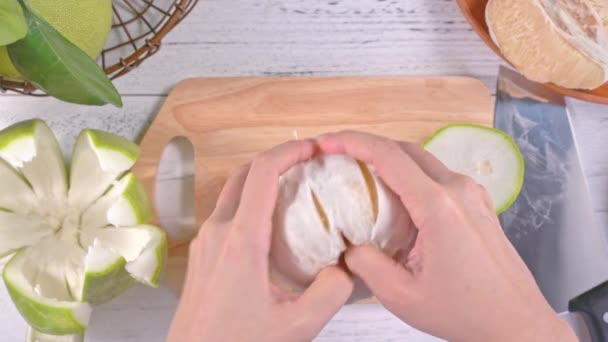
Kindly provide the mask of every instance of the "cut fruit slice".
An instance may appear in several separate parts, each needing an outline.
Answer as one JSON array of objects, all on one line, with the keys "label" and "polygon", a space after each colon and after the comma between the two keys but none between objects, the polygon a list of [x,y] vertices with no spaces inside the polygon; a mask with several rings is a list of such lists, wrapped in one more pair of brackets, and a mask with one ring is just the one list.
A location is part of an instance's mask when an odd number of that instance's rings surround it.
[{"label": "cut fruit slice", "polygon": [[12,166],[0,159],[0,190],[0,208],[6,209],[10,211],[25,214],[30,213],[37,205],[37,201],[36,196],[33,191],[24,179]]},{"label": "cut fruit slice", "polygon": [[51,335],[42,333],[38,331],[31,327],[28,327],[26,342],[84,342],[84,334],[68,335]]},{"label": "cut fruit slice", "polygon": [[4,211],[0,211],[0,258],[9,254],[20,248],[32,245],[36,243],[41,239],[54,233],[54,229],[50,226],[41,218],[29,217],[22,216],[14,213]]},{"label": "cut fruit slice", "polygon": [[74,148],[70,173],[70,188],[68,196],[71,208],[85,209],[105,192],[118,177],[131,168],[139,156],[140,151],[137,145],[121,137],[97,130],[83,130],[77,140]]},{"label": "cut fruit slice", "polygon": [[[568,88],[593,89],[598,87],[606,81],[607,77],[605,66],[608,61],[593,60],[581,52],[564,37],[565,33],[559,30],[544,10],[537,0],[489,0],[486,9],[486,18],[492,38],[499,47],[504,56],[522,73],[531,80],[544,83],[549,82]],[[606,51],[599,47],[600,51]]]},{"label": "cut fruit slice", "polygon": [[519,149],[513,140],[506,134],[499,130],[482,126],[462,124],[444,127],[431,136],[424,144],[424,148],[440,160],[451,170],[471,177],[489,192],[497,212],[501,213],[510,207],[517,197],[521,190],[524,178],[524,159]]},{"label": "cut fruit slice", "polygon": [[161,272],[164,267],[167,250],[167,246],[166,233],[159,228],[151,225],[138,225],[140,226],[121,228],[94,228],[82,231],[80,241],[83,246],[93,246],[97,245],[115,254],[123,257],[126,261],[125,268],[128,273],[139,282],[155,287],[157,288]]},{"label": "cut fruit slice", "polygon": [[104,303],[128,290],[135,282],[135,281],[125,269],[126,261],[124,257],[101,246],[97,239],[89,249],[85,261],[84,278],[82,290],[79,295],[79,300],[95,304]]},{"label": "cut fruit slice", "polygon": [[64,159],[57,141],[49,127],[42,120],[32,120],[19,123],[0,131],[0,157],[23,173],[31,185],[39,200],[39,208],[58,216],[64,214],[67,191],[67,173]]},{"label": "cut fruit slice", "polygon": [[86,303],[64,300],[60,300],[40,294],[32,279],[37,275],[31,274],[32,268],[30,264],[36,260],[28,260],[28,255],[26,251],[17,252],[4,268],[3,277],[10,296],[24,319],[36,330],[43,333],[57,335],[80,334],[84,333],[91,313],[91,307]]},{"label": "cut fruit slice", "polygon": [[121,227],[128,226],[133,226],[146,223],[152,220],[154,216],[154,212],[150,201],[141,182],[132,173],[128,173],[123,177],[104,195],[100,198],[83,213],[82,218],[82,225],[83,229],[104,227],[108,225],[112,225]]}]

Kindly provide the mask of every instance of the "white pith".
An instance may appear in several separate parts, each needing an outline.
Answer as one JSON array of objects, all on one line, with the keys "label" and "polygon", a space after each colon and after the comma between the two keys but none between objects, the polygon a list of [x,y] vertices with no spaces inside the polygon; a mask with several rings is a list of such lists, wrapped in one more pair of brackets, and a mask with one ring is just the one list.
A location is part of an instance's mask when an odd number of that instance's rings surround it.
[{"label": "white pith", "polygon": [[[0,149],[0,174],[0,193],[0,257],[17,252],[6,266],[4,274],[5,281],[19,290],[20,295],[35,303],[43,304],[51,312],[56,308],[66,308],[77,321],[86,327],[90,314],[90,306],[82,301],[86,274],[107,271],[116,265],[116,261],[123,257],[130,263],[140,266],[139,256],[146,261],[145,266],[136,269],[132,278],[149,281],[161,266],[157,257],[155,263],[147,262],[148,256],[144,251],[155,242],[161,243],[163,235],[158,228],[145,225],[137,225],[130,227],[114,227],[111,222],[134,222],[137,203],[131,203],[123,199],[125,187],[121,184],[122,179],[132,180],[133,175],[119,179],[135,162],[119,150],[105,150],[100,152],[86,134],[79,138],[75,149],[77,157],[72,168],[73,174],[79,174],[83,180],[72,179],[69,187],[65,162],[54,137],[46,125],[38,123],[32,134],[24,136]],[[115,195],[106,201],[106,216],[100,224],[92,224],[84,235],[83,213],[105,194]],[[4,188],[14,193],[5,195]],[[112,215],[107,214],[114,207]]]},{"label": "white pith", "polygon": [[109,225],[121,227],[122,226],[131,226],[143,223],[137,221],[136,209],[125,197],[125,192],[132,181],[134,181],[135,176],[131,173],[128,173],[120,179],[113,182],[111,188],[99,198],[94,201],[91,205],[83,210],[81,218],[81,224],[84,229],[105,227]]},{"label": "white pith", "polygon": [[73,177],[70,180],[70,187],[68,195],[70,206],[83,210],[89,206],[105,192],[109,186],[116,182],[118,177],[133,165],[134,161],[119,151],[111,150],[99,147],[95,145],[89,132],[83,132],[78,138],[72,158],[71,173]]}]

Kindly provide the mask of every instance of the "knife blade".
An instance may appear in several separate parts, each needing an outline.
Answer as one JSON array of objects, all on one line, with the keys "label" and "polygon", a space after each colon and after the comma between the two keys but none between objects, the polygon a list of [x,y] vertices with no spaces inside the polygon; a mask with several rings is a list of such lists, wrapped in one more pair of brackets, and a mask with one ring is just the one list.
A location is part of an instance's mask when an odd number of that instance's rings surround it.
[{"label": "knife blade", "polygon": [[[595,341],[608,341],[608,329],[601,333],[603,319],[592,308],[602,302],[608,305],[608,269],[608,246],[605,233],[596,225],[587,183],[583,171],[575,138],[572,129],[571,117],[564,98],[502,66],[499,70],[495,110],[495,127],[504,131],[512,137],[522,152],[525,162],[525,177],[522,191],[512,207],[499,218],[506,234],[532,273],[544,296],[556,312],[570,310],[561,314],[576,329],[582,329],[581,322],[589,329],[588,335]],[[593,302],[583,300],[594,297]],[[584,330],[579,337],[585,334]]]}]

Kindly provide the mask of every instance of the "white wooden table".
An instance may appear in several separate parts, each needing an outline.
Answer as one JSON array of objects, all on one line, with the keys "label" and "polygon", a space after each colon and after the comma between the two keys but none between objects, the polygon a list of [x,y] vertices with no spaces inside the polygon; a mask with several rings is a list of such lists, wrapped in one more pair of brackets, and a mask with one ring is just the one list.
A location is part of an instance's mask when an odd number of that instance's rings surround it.
[{"label": "white wooden table", "polygon": [[[137,139],[152,119],[172,87],[181,79],[197,76],[280,75],[464,75],[480,78],[493,90],[499,60],[473,33],[452,0],[202,0],[186,21],[168,36],[161,51],[137,70],[118,80],[116,85],[123,96],[124,108],[75,106],[50,99],[29,98],[10,94],[0,95],[0,128],[27,118],[40,117],[46,120],[59,136],[64,149],[70,149],[78,132],[85,127],[108,130],[132,139]],[[161,341],[165,338],[176,303],[175,296],[164,287],[158,290],[136,287],[121,298],[95,309],[87,336],[88,341]],[[608,129],[608,107],[572,101],[576,135],[579,141],[584,166],[590,185],[598,223],[604,228],[608,227],[608,138],[603,128]],[[406,326],[377,306],[344,308],[319,336],[319,341],[429,341],[434,340]],[[3,284],[0,288],[0,341],[23,341],[25,326],[9,299]]]}]

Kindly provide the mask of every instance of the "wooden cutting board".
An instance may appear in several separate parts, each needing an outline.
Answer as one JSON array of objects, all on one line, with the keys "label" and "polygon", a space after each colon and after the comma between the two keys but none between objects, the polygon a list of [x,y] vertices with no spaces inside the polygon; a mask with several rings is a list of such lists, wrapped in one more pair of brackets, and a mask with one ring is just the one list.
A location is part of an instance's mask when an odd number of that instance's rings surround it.
[{"label": "wooden cutting board", "polygon": [[[227,177],[233,169],[248,162],[259,152],[296,137],[313,137],[321,133],[346,129],[362,130],[400,140],[405,140],[419,143],[442,126],[458,122],[476,123],[491,126],[493,122],[493,102],[490,92],[479,80],[462,77],[436,77],[420,78],[398,77],[270,78],[247,77],[243,78],[195,78],[182,81],[172,91],[141,142],[142,154],[134,169],[150,194],[155,195],[155,178],[164,147],[175,137],[185,137],[193,144],[195,160],[195,212],[197,228],[212,211],[217,197]],[[181,291],[187,262],[187,242],[171,240],[169,246],[169,257],[166,275],[167,284],[178,293]]]}]

